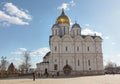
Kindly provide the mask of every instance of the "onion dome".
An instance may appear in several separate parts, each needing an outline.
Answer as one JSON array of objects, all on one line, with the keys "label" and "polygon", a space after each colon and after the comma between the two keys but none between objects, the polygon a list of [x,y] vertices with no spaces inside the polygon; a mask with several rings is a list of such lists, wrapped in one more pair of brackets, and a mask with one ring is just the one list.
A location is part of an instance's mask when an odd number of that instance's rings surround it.
[{"label": "onion dome", "polygon": [[66,23],[66,24],[70,25],[70,21],[67,15],[65,15],[64,10],[63,8],[62,11],[61,15],[57,18],[56,23],[57,24],[61,24]]}]

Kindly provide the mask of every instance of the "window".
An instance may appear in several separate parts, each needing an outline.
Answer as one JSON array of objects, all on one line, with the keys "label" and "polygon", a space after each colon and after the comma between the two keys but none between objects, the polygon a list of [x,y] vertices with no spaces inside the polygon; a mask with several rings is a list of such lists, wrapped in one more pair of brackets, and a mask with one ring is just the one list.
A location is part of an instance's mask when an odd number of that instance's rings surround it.
[{"label": "window", "polygon": [[64,27],[64,35],[65,33],[65,25]]},{"label": "window", "polygon": [[66,52],[68,50],[66,45]]},{"label": "window", "polygon": [[87,47],[88,52],[89,51],[89,47]]},{"label": "window", "polygon": [[58,67],[57,64],[54,64],[54,70],[57,70]]},{"label": "window", "polygon": [[91,63],[90,65],[90,60],[88,60],[88,64],[90,67]]},{"label": "window", "polygon": [[80,64],[78,59],[78,61],[78,67]]},{"label": "window", "polygon": [[57,47],[55,45],[55,51],[57,51]]},{"label": "window", "polygon": [[60,36],[62,36],[62,32],[63,34],[61,27],[59,31]]},{"label": "window", "polygon": [[77,51],[79,51],[79,46],[77,46]]}]

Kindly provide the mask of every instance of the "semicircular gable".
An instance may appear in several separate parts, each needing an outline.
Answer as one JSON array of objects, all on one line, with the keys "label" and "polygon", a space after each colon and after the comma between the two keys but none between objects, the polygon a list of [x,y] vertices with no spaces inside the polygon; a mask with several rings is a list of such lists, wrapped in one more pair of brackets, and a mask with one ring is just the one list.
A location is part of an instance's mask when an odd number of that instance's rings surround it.
[{"label": "semicircular gable", "polygon": [[99,37],[95,37],[94,41],[95,40],[97,42],[101,42],[103,40]]},{"label": "semicircular gable", "polygon": [[55,36],[51,38],[51,41],[60,41],[61,40],[59,36]]},{"label": "semicircular gable", "polygon": [[92,41],[93,42],[94,41],[92,37],[90,36],[86,36],[85,39],[85,41],[91,42]]},{"label": "semicircular gable", "polygon": [[65,42],[70,41],[68,42],[72,41],[71,42],[73,41],[72,37],[68,35],[64,35],[62,38],[62,41],[67,41]]},{"label": "semicircular gable", "polygon": [[74,39],[76,41],[83,41],[83,38],[80,36],[75,36]]}]

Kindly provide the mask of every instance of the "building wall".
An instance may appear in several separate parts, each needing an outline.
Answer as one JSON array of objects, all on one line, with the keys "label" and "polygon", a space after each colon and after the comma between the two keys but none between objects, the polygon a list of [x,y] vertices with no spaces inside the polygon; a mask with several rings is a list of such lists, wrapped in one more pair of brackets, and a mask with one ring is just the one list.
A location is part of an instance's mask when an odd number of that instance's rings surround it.
[{"label": "building wall", "polygon": [[[80,28],[74,28],[69,31],[69,26],[64,24],[65,25],[59,25],[59,27],[58,29],[56,25],[53,29],[52,27],[52,36],[50,38],[50,52],[51,52],[50,56],[43,61],[45,61],[46,60],[50,62],[48,64],[42,63],[37,66],[40,70],[44,72],[45,68],[47,68],[49,73],[53,72],[57,72],[59,71],[61,75],[64,75],[63,69],[66,64],[68,64],[72,69],[72,70],[71,74],[73,75],[77,74],[82,75],[103,74],[103,63],[102,46],[102,40],[101,38],[97,36],[92,36],[88,35],[84,36],[79,34],[81,34],[80,30],[81,32]],[[57,69],[55,69],[54,65],[57,65]],[[60,33],[60,28],[63,33]],[[64,27],[65,26],[67,27]],[[77,32],[78,31],[80,32]]]},{"label": "building wall", "polygon": [[[56,64],[58,65],[58,70],[56,71],[63,71],[63,68],[66,64],[66,59],[68,63],[71,66],[73,71],[79,71],[77,72],[83,71],[81,72],[86,71],[96,71],[103,70],[103,60],[102,53],[101,42],[102,42],[100,38],[96,37],[96,39],[94,39],[90,36],[86,36],[83,40],[82,36],[76,36],[72,37],[69,33],[69,35],[67,34],[62,37],[56,36],[52,36],[52,38],[50,40],[51,45],[49,46],[51,46],[51,50],[52,56],[51,55],[53,62],[52,61],[51,66],[55,66],[53,65]],[[54,71],[54,67],[51,67],[51,70]],[[55,48],[56,46],[56,50]],[[89,63],[90,61],[90,65]],[[55,61],[56,60],[58,61]]]}]

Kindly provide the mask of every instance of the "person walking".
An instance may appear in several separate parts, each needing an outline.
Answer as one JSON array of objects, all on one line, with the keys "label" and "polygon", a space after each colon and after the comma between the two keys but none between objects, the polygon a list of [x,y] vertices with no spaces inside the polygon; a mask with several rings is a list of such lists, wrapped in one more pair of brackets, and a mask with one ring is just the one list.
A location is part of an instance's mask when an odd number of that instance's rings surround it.
[{"label": "person walking", "polygon": [[33,81],[35,81],[35,72],[33,72],[32,76],[33,74]]}]

